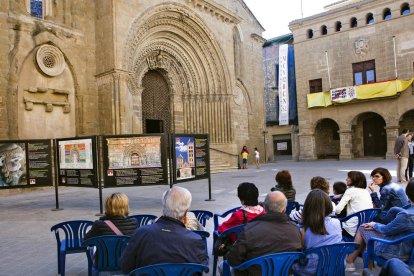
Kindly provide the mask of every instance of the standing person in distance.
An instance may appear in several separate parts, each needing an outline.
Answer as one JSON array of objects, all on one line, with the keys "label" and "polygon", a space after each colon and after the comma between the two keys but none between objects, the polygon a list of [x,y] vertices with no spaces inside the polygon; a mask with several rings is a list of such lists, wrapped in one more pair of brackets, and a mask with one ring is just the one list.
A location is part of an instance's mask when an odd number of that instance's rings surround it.
[{"label": "standing person in distance", "polygon": [[414,146],[412,141],[413,133],[409,133],[407,136],[408,141],[409,155],[407,168],[405,172],[406,179],[408,180],[412,177],[413,177],[414,158]]},{"label": "standing person in distance", "polygon": [[407,181],[405,177],[405,171],[407,167],[409,154],[408,145],[407,134],[408,136],[409,130],[407,129],[403,129],[401,135],[396,139],[394,147],[394,152],[395,156],[397,159],[397,176],[398,182],[402,183],[407,183]]},{"label": "standing person in distance", "polygon": [[255,147],[255,151],[254,152],[255,156],[255,160],[256,168],[259,169],[260,167],[260,154],[257,148],[258,147]]},{"label": "standing person in distance", "polygon": [[247,169],[249,151],[248,152],[247,146],[243,146],[241,153],[242,159],[242,169]]}]

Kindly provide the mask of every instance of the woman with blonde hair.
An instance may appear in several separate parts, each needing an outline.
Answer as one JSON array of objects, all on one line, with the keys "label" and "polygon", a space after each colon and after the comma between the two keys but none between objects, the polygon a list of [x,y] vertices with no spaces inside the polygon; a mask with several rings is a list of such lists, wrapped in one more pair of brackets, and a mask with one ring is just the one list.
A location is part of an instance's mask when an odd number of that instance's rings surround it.
[{"label": "woman with blonde hair", "polygon": [[129,210],[129,201],[127,196],[124,193],[116,192],[107,197],[105,201],[105,215],[100,218],[101,219],[95,221],[90,231],[86,234],[85,239],[91,238],[96,236],[109,235],[113,235],[118,234],[130,236],[135,231],[138,226],[138,224],[135,218],[128,218]]}]

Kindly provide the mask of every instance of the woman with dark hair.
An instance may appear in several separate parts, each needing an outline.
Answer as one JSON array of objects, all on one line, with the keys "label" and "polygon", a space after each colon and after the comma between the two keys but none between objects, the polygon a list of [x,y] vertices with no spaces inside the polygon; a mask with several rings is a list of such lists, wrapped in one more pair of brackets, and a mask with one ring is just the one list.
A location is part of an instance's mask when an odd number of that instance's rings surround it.
[{"label": "woman with dark hair", "polygon": [[[369,185],[369,189],[372,191],[371,196],[373,202],[375,207],[387,211],[393,207],[401,207],[408,204],[408,199],[406,194],[401,186],[397,184],[392,182],[392,177],[390,173],[387,169],[379,167],[375,169],[371,172],[372,183]],[[380,188],[379,192],[381,197],[379,199],[376,190],[375,185],[378,185]]]},{"label": "woman with dark hair", "polygon": [[[346,183],[348,187],[335,209],[336,214],[340,214],[346,206],[347,216],[366,209],[374,208],[372,202],[369,192],[365,189],[367,188],[367,184],[365,176],[362,172],[358,171],[349,171],[347,175]],[[349,237],[353,237],[357,229],[358,220],[355,216],[342,224],[343,228],[343,234]]]},{"label": "woman with dark hair", "polygon": [[294,189],[290,172],[287,170],[282,170],[277,173],[275,177],[276,185],[270,189],[272,190],[270,191],[279,191],[283,193],[289,201],[295,201],[296,190]]},{"label": "woman with dark hair", "polygon": [[[347,266],[347,271],[355,271],[355,267],[354,262],[358,255],[365,250],[366,244],[369,238],[376,237],[388,240],[395,240],[407,235],[414,233],[414,207],[413,205],[408,209],[404,209],[400,208],[400,212],[394,213],[394,217],[389,223],[385,224],[374,222],[365,223],[360,226],[355,237],[355,242],[360,244],[361,246],[346,258]],[[374,249],[377,256],[380,256],[386,259],[397,258],[403,261],[407,261],[410,257],[411,252],[414,245],[414,240],[404,242],[392,245],[383,243],[376,243]],[[414,178],[412,178],[407,185],[406,189],[406,193],[411,202],[414,202]]]},{"label": "woman with dark hair", "polygon": [[[329,217],[333,210],[332,203],[328,195],[325,191],[318,189],[313,189],[308,195],[304,204],[302,216],[303,216],[302,223],[302,239],[304,250],[332,244],[340,243],[342,240],[342,231],[340,222],[338,219]],[[316,273],[318,262],[318,256],[313,254],[307,256],[307,260],[306,265],[302,265],[298,264],[293,267],[295,274],[302,275],[313,275]]]},{"label": "woman with dark hair", "polygon": [[242,205],[240,209],[233,213],[229,219],[221,224],[218,228],[218,232],[220,233],[228,229],[239,225],[244,224],[256,217],[264,213],[264,208],[258,204],[258,199],[259,193],[257,188],[254,183],[244,182],[239,185],[237,191],[238,197]]}]

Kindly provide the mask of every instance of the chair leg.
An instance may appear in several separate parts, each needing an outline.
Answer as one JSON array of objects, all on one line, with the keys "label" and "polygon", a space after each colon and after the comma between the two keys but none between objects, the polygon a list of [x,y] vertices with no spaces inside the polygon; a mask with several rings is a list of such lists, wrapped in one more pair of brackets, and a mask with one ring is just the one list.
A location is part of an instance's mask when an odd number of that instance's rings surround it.
[{"label": "chair leg", "polygon": [[61,265],[60,260],[61,256],[58,248],[57,255],[57,262],[58,270],[58,274],[61,274]]},{"label": "chair leg", "polygon": [[60,267],[60,272],[59,272],[61,276],[64,276],[65,274],[65,262],[66,254],[62,253],[61,255],[60,253],[60,263],[59,261],[60,265],[59,265]]},{"label": "chair leg", "polygon": [[217,264],[218,260],[218,256],[214,255],[213,264],[213,276],[216,276]]}]

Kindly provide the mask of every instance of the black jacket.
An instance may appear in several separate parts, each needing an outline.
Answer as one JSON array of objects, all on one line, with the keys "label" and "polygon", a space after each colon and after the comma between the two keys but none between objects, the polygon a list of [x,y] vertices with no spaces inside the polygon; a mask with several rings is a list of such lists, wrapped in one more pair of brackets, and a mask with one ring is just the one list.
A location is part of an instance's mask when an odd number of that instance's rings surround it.
[{"label": "black jacket", "polygon": [[138,226],[137,220],[134,218],[112,217],[108,217],[104,216],[95,221],[91,228],[86,234],[84,239],[93,238],[91,237],[106,235],[116,235],[108,225],[103,220],[109,220],[121,231],[123,235],[131,236]]},{"label": "black jacket", "polygon": [[124,251],[120,261],[123,272],[128,273],[136,268],[154,264],[165,263],[195,263],[208,265],[208,257],[206,253],[205,245],[200,236],[192,231],[187,230],[182,222],[166,216],[161,216],[154,224],[142,226],[134,233]]},{"label": "black jacket", "polygon": [[[301,240],[301,236],[299,228],[289,220],[288,216],[284,213],[268,213],[256,217],[247,224],[234,245],[232,247],[226,256],[230,265],[235,266],[240,264],[248,260],[261,256],[274,253],[285,252],[296,252],[302,250]],[[248,272],[235,271],[235,275],[261,275],[261,271],[259,269],[251,268]]]}]

